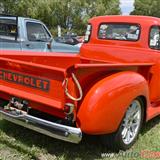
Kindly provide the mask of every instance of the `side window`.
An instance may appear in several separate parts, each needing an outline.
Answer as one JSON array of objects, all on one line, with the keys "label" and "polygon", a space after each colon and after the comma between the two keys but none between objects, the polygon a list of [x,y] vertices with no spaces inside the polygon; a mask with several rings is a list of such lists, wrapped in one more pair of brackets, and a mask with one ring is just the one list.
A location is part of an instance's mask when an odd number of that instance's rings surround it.
[{"label": "side window", "polygon": [[85,43],[89,42],[91,34],[92,28],[91,24],[88,24],[87,27],[85,35],[84,40]]},{"label": "side window", "polygon": [[152,26],[151,31],[150,29],[149,43],[150,48],[155,49],[156,49],[160,50],[160,27],[158,26]]},{"label": "side window", "polygon": [[137,41],[139,39],[140,33],[140,26],[135,24],[121,23],[111,23],[107,24],[101,24],[99,28],[98,37],[99,39],[110,40],[116,40],[133,41]]},{"label": "side window", "polygon": [[51,37],[48,32],[43,25],[39,23],[27,22],[26,26],[27,30],[27,36],[29,41],[42,41],[46,42],[44,41],[49,41]]}]

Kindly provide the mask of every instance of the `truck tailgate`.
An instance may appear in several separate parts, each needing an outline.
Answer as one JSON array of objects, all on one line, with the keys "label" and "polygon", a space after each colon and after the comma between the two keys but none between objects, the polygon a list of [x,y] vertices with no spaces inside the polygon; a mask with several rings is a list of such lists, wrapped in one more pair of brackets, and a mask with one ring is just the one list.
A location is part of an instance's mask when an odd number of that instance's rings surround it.
[{"label": "truck tailgate", "polygon": [[35,108],[42,106],[51,106],[46,108],[45,107],[45,111],[50,110],[52,108],[59,110],[62,110],[64,106],[64,101],[65,99],[64,92],[62,84],[66,73],[64,68],[61,68],[44,65],[38,64],[31,62],[22,61],[8,58],[2,58],[1,56],[0,61],[0,96],[3,98],[8,99],[13,96],[21,98],[27,100],[31,103],[32,103]]}]

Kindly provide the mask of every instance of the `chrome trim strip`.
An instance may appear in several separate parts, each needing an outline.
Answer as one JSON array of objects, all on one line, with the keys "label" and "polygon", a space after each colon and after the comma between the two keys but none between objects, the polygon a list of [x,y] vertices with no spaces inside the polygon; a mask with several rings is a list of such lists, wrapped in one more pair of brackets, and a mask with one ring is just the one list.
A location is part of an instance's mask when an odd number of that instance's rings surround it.
[{"label": "chrome trim strip", "polygon": [[80,128],[77,128],[64,125],[59,124],[45,120],[39,118],[26,114],[19,115],[17,116],[7,111],[2,108],[0,108],[0,116],[4,119],[11,122],[22,126],[38,132],[51,137],[66,141],[74,143],[78,143],[81,141],[82,137],[82,133]]}]

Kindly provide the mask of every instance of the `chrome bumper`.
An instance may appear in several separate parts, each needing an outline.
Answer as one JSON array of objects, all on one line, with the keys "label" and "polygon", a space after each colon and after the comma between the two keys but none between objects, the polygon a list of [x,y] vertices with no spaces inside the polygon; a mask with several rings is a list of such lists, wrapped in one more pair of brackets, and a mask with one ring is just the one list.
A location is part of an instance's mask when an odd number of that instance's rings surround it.
[{"label": "chrome bumper", "polygon": [[29,115],[24,113],[19,115],[12,114],[12,112],[7,111],[2,108],[0,108],[0,116],[4,119],[11,122],[22,126],[33,130],[48,136],[66,141],[74,143],[78,143],[81,141],[82,137],[82,133],[80,128],[76,128],[63,125],[55,123],[45,120]]}]

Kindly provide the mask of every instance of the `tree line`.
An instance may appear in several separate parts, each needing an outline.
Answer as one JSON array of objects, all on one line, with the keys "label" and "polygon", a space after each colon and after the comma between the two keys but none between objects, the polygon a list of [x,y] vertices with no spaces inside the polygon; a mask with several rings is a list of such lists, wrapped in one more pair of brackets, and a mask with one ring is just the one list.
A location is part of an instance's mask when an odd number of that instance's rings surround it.
[{"label": "tree line", "polygon": [[0,3],[2,13],[16,15],[27,17],[31,17],[42,21],[51,29],[52,33],[57,32],[57,25],[59,25],[65,30],[69,27],[73,29],[71,30],[77,30],[74,32],[79,32],[79,34],[83,34],[85,30],[88,19],[95,16],[102,15],[113,15],[120,14],[119,1],[120,0],[26,0],[1,0]]},{"label": "tree line", "polygon": [[134,6],[135,8],[133,12],[130,13],[133,15],[142,15],[149,16],[160,17],[160,0],[135,0]]}]

